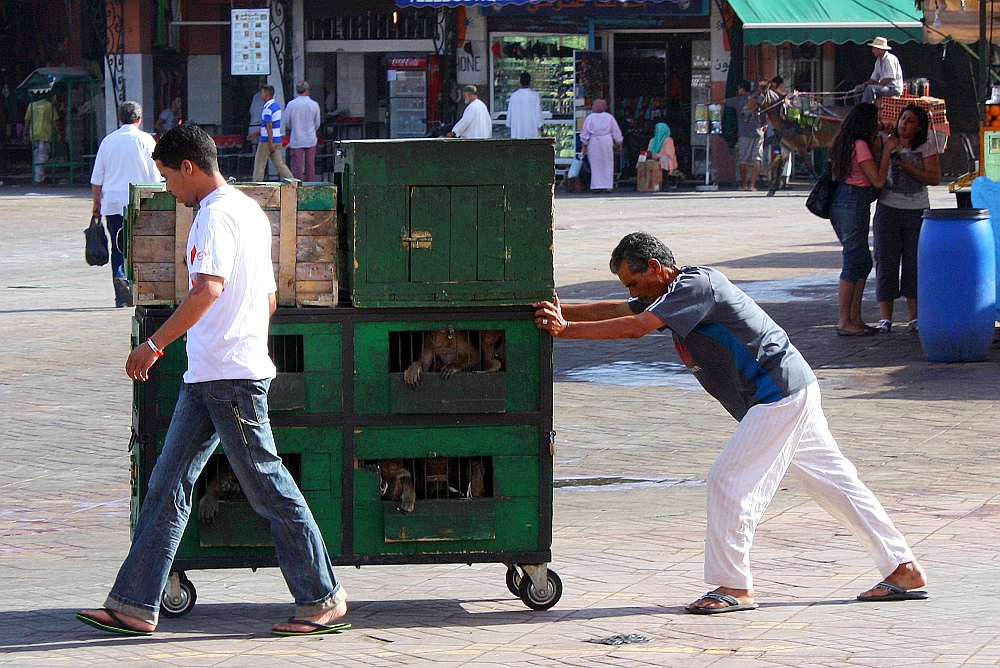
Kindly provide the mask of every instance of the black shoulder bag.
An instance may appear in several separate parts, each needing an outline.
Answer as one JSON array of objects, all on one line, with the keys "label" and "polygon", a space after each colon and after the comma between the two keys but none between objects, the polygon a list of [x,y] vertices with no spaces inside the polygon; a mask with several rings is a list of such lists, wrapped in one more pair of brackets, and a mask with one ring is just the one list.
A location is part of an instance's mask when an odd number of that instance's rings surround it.
[{"label": "black shoulder bag", "polygon": [[829,219],[833,201],[838,185],[837,181],[833,178],[831,164],[832,163],[828,162],[825,169],[818,179],[816,180],[806,201],[806,206],[809,211],[815,215],[825,219]]}]

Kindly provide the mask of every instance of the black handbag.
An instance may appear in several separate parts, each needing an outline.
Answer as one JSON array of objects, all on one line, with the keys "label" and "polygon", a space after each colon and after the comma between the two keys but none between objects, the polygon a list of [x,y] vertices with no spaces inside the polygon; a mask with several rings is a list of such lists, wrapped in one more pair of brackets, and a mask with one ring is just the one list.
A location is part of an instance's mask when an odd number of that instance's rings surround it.
[{"label": "black handbag", "polygon": [[806,206],[809,211],[815,215],[825,219],[829,219],[838,184],[832,174],[831,164],[828,162],[824,171],[815,182],[806,201]]},{"label": "black handbag", "polygon": [[101,216],[93,216],[89,226],[84,231],[86,243],[85,248],[85,258],[87,263],[92,266],[102,266],[107,264],[110,258],[109,253],[108,238],[101,220]]}]

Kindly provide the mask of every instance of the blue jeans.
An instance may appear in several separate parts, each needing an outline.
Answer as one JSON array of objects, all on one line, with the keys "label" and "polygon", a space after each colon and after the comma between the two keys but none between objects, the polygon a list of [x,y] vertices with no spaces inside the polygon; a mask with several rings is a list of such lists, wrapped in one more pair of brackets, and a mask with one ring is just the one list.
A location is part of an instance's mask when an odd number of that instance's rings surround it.
[{"label": "blue jeans", "polygon": [[245,495],[255,511],[269,521],[280,569],[296,602],[298,616],[315,615],[347,599],[334,574],[333,566],[314,519],[298,487],[277,454],[267,413],[267,391],[270,380],[222,380],[182,385],[162,451],[155,463],[134,531],[132,545],[105,604],[107,608],[157,624],[161,596],[188,519],[198,476],[220,442]]},{"label": "blue jeans", "polygon": [[106,223],[110,244],[110,253],[111,267],[113,278],[125,278],[123,250],[123,215],[106,215]]},{"label": "blue jeans", "polygon": [[843,262],[840,280],[852,283],[868,278],[873,266],[871,252],[868,244],[870,216],[870,203],[873,197],[873,188],[856,186],[840,182],[834,197],[831,209],[830,221],[843,247]]}]

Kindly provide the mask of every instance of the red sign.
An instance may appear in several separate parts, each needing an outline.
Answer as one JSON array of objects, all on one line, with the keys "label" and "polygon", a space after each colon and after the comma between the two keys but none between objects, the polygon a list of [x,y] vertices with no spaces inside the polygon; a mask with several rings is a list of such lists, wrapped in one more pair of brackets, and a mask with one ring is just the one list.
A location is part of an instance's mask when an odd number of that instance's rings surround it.
[{"label": "red sign", "polygon": [[387,69],[394,70],[421,70],[426,69],[426,57],[421,57],[401,58],[395,57],[386,59],[386,65]]}]

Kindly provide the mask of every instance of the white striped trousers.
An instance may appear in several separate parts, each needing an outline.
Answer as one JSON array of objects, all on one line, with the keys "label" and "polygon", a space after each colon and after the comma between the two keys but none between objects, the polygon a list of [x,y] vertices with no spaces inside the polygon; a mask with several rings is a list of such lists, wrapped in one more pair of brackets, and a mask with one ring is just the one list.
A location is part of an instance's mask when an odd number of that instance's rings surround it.
[{"label": "white striped trousers", "polygon": [[841,452],[829,429],[822,407],[819,384],[815,382],[779,402],[758,405],[751,408],[709,471],[705,579],[711,585],[748,590],[753,588],[749,554],[757,525],[775,493],[786,470],[790,470],[811,497],[825,510],[847,527],[874,559],[882,577],[888,576],[900,564],[913,561],[914,557],[903,536],[895,527],[878,500],[858,477],[856,468]]}]

